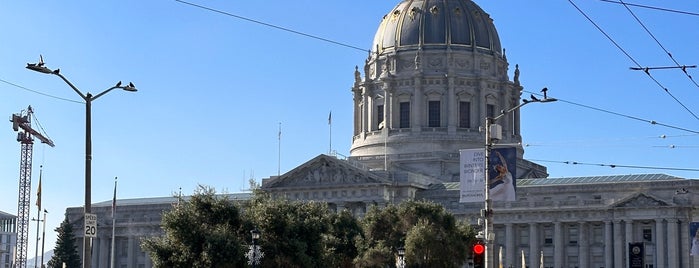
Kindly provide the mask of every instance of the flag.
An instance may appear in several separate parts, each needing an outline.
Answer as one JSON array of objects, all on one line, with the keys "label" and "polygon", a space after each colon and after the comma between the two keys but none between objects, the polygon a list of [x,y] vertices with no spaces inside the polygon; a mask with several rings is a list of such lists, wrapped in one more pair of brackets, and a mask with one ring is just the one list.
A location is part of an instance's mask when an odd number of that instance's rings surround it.
[{"label": "flag", "polygon": [[331,111],[329,112],[328,121],[328,125],[331,125],[332,115]]},{"label": "flag", "polygon": [[113,219],[115,215],[116,203],[116,199],[117,185],[116,176],[115,178],[115,182],[113,198],[112,205],[112,217]]},{"label": "flag", "polygon": [[41,184],[42,178],[41,180],[41,175],[40,175],[38,187],[37,192],[37,199],[36,204],[39,209],[40,212],[41,208],[41,188],[42,188],[41,186],[42,182]]}]

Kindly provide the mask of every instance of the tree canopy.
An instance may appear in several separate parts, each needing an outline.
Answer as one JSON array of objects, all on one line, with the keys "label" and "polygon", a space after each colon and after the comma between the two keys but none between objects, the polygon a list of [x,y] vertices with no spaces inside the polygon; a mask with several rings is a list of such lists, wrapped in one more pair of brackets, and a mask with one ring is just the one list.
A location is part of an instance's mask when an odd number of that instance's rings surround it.
[{"label": "tree canopy", "polygon": [[80,256],[77,251],[76,239],[74,235],[72,226],[66,217],[61,225],[55,229],[58,234],[52,258],[48,261],[47,266],[54,268],[62,268],[64,262],[67,267],[80,267],[82,263]]},{"label": "tree canopy", "polygon": [[440,205],[428,202],[410,201],[384,207],[372,206],[366,214],[360,219],[346,210],[331,212],[325,202],[298,202],[272,198],[266,193],[256,190],[252,199],[244,201],[233,201],[207,187],[200,186],[191,198],[184,200],[163,215],[162,227],[165,232],[163,236],[144,239],[141,244],[153,261],[154,267],[247,267],[248,263],[245,254],[252,242],[250,231],[257,228],[262,236],[256,241],[264,255],[258,267],[395,267],[396,251],[397,247],[405,247],[408,267],[459,267],[466,261],[467,249],[474,237],[474,231],[467,225],[458,221]]}]

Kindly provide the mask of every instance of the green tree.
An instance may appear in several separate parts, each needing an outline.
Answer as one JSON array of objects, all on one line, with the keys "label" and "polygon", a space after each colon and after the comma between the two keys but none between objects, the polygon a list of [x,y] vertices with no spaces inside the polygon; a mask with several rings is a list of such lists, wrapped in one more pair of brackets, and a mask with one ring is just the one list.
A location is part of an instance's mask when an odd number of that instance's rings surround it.
[{"label": "green tree", "polygon": [[63,267],[63,263],[65,263],[67,267],[81,267],[81,259],[77,252],[76,239],[74,235],[72,226],[66,217],[59,227],[54,230],[58,233],[58,235],[54,250],[53,256],[47,263],[48,267],[57,268]]},{"label": "green tree", "polygon": [[244,249],[238,234],[241,224],[239,208],[224,196],[217,196],[212,188],[200,186],[189,200],[184,200],[172,210],[163,214],[162,227],[166,233],[162,236],[149,238],[142,240],[142,246],[152,259],[154,267],[241,267],[245,265]]},{"label": "green tree", "polygon": [[406,249],[406,262],[408,267],[460,267],[466,260],[468,246],[472,241],[475,234],[468,224],[457,222],[453,215],[448,212],[441,206],[432,202],[416,201],[406,201],[397,206],[391,205],[384,208],[372,207],[362,221],[363,235],[358,241],[359,254],[355,261],[355,265],[363,267],[395,267],[396,249],[402,246]]},{"label": "green tree", "polygon": [[263,233],[259,243],[265,255],[261,262],[261,267],[285,267],[289,268],[298,267],[329,267],[330,260],[326,259],[327,246],[324,239],[329,231],[330,219],[327,204],[318,202],[292,202],[280,199],[273,199],[267,194],[257,192],[245,210],[245,217],[249,222],[248,230],[256,227]]},{"label": "green tree", "polygon": [[324,238],[325,248],[325,258],[327,261],[328,267],[346,268],[353,267],[352,260],[358,256],[358,250],[355,243],[356,239],[361,236],[362,231],[358,221],[348,210],[342,210],[341,212],[330,214],[330,229]]}]

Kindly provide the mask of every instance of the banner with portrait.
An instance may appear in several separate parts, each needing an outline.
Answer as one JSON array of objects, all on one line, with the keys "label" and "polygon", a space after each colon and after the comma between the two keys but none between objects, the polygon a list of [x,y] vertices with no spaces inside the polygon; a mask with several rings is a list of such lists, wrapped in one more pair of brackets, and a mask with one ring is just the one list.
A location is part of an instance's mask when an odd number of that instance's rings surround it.
[{"label": "banner with portrait", "polygon": [[489,196],[492,201],[516,201],[516,166],[517,152],[515,147],[507,147],[505,148],[495,148],[491,150],[489,158],[489,178],[488,182],[489,186]]}]

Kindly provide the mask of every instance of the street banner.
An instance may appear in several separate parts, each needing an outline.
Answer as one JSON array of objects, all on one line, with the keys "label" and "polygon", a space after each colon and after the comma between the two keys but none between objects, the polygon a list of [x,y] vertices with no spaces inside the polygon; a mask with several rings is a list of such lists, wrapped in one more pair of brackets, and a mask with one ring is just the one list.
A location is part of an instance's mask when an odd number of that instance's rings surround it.
[{"label": "street banner", "polygon": [[464,149],[460,151],[460,202],[464,203],[467,202],[485,202],[485,184],[484,180],[485,162],[485,149]]},{"label": "street banner", "polygon": [[492,201],[516,201],[516,147],[508,147],[506,148],[497,148],[491,149],[489,156],[489,192],[489,196]]}]

